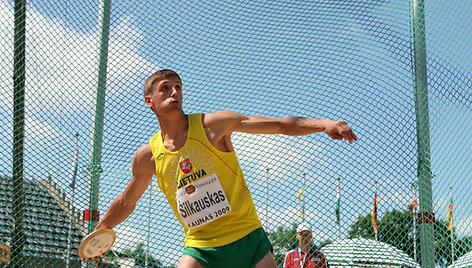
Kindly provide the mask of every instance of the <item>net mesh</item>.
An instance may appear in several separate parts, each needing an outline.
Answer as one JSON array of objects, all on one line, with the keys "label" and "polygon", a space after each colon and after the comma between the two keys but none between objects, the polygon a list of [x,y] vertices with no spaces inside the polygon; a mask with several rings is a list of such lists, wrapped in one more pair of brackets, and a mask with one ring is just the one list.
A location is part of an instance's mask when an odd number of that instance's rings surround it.
[{"label": "net mesh", "polygon": [[[0,159],[0,264],[14,267],[80,267],[81,263],[77,253],[78,244],[95,226],[114,198],[122,192],[131,178],[131,160],[135,151],[159,130],[158,121],[143,101],[142,88],[145,79],[158,69],[169,68],[177,71],[183,80],[185,113],[231,110],[244,114],[278,118],[291,115],[347,121],[360,139],[355,145],[334,141],[322,133],[298,137],[233,133],[232,140],[260,219],[273,245],[277,264],[282,266],[287,253],[298,247],[295,228],[304,220],[311,225],[314,248],[321,249],[332,267],[472,267],[472,200],[467,196],[472,190],[471,176],[472,148],[469,138],[472,128],[472,37],[472,2],[466,1],[360,1],[159,1],[99,1],[0,0]],[[182,253],[184,233],[154,178],[130,218],[116,227],[117,242],[100,264],[104,267],[176,267]]]}]

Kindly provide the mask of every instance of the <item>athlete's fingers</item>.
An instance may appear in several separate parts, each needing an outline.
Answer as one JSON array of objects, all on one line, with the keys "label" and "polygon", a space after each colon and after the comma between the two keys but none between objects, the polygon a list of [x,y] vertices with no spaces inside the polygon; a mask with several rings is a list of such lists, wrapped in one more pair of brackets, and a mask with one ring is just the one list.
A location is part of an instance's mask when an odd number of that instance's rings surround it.
[{"label": "athlete's fingers", "polygon": [[332,139],[337,140],[342,140],[343,138],[343,136],[339,133],[330,133],[328,134]]},{"label": "athlete's fingers", "polygon": [[355,141],[357,141],[357,137],[347,123],[347,122],[340,120],[342,121],[336,121],[326,132],[332,139],[337,140],[345,140],[352,144]]},{"label": "athlete's fingers", "polygon": [[348,130],[343,132],[342,135],[344,139],[348,141],[352,144],[355,141],[357,141],[357,137],[352,130],[352,129],[349,128]]},{"label": "athlete's fingers", "polygon": [[355,138],[353,135],[347,134],[349,135],[346,135],[344,139],[348,141],[349,141],[350,145],[351,144],[354,142]]}]

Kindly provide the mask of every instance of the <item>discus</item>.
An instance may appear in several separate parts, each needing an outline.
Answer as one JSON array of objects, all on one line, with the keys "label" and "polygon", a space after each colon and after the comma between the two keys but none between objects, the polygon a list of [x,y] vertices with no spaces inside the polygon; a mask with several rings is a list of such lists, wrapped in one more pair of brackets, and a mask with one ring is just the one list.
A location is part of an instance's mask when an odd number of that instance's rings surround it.
[{"label": "discus", "polygon": [[78,251],[79,257],[86,260],[89,259],[93,259],[102,255],[108,251],[113,245],[116,239],[116,233],[111,229],[106,228],[100,229],[95,231],[91,233],[83,240],[79,246]]}]

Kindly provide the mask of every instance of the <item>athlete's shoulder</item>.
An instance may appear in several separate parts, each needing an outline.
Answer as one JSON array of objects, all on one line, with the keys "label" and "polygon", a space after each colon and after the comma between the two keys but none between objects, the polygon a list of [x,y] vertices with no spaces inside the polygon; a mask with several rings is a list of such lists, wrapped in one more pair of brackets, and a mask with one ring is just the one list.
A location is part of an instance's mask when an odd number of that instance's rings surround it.
[{"label": "athlete's shoulder", "polygon": [[231,111],[217,111],[219,112],[215,112],[203,114],[202,119],[204,127],[221,128],[231,128],[238,124],[247,117],[239,113]]},{"label": "athlete's shoulder", "polygon": [[138,156],[152,154],[152,151],[151,146],[148,142],[148,144],[146,144],[137,149],[135,155],[140,155]]},{"label": "athlete's shoulder", "polygon": [[132,166],[133,172],[151,173],[155,174],[155,163],[150,144],[146,144],[137,149],[134,156]]},{"label": "athlete's shoulder", "polygon": [[225,110],[220,110],[222,111],[218,111],[209,113],[203,113],[204,117],[215,118],[229,118],[240,117],[243,115],[241,114],[233,111]]}]

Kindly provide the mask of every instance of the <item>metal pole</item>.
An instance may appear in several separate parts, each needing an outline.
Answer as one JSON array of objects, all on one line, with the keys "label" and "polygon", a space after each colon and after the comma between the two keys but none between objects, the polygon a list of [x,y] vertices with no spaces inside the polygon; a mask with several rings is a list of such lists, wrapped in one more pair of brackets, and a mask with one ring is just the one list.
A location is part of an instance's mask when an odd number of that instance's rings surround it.
[{"label": "metal pole", "polygon": [[416,188],[416,183],[412,183],[413,195],[414,199],[413,208],[413,246],[413,252],[414,260],[417,261],[417,250],[416,225],[416,209],[417,205]]},{"label": "metal pole", "polygon": [[[73,165],[71,175],[71,181],[72,193],[71,202],[72,206],[74,205],[75,197],[75,192],[74,177],[76,176],[78,151],[78,144],[79,134],[76,134],[75,145],[75,150],[74,154]],[[66,267],[69,268],[70,266],[70,259],[72,244],[72,237],[73,217],[76,215],[71,215],[70,220],[67,243],[66,262]]]},{"label": "metal pole", "polygon": [[421,240],[421,256],[423,268],[432,268],[435,264],[434,239],[434,215],[432,207],[432,175],[431,170],[430,147],[429,118],[427,73],[425,23],[425,11],[424,0],[412,0],[412,20],[414,52],[415,99],[415,106],[417,130],[417,135],[418,145],[417,145],[418,159],[419,191],[421,208],[421,212],[424,220],[420,226]]},{"label": "metal pole", "polygon": [[338,178],[337,197],[337,208],[336,212],[337,216],[338,232],[338,240],[340,240],[341,233],[340,220],[340,178]]},{"label": "metal pole", "polygon": [[14,68],[13,81],[14,85],[13,130],[13,159],[12,168],[13,178],[12,182],[13,186],[12,204],[13,224],[13,228],[11,240],[11,267],[19,267],[23,266],[22,258],[22,252],[26,238],[23,229],[24,205],[23,177],[24,167],[23,168],[24,161],[24,130],[25,118],[24,114],[25,108],[24,98],[25,92],[25,53],[26,0],[15,0],[15,5],[14,10],[15,14],[14,23]]},{"label": "metal pole", "polygon": [[375,241],[378,241],[378,207],[378,202],[377,187],[378,183],[376,180],[375,185],[375,202],[375,214],[374,216],[376,228],[375,226]]},{"label": "metal pole", "polygon": [[269,168],[266,168],[266,204],[265,221],[265,230],[267,233],[268,223],[268,193],[269,177]]},{"label": "metal pole", "polygon": [[[100,174],[102,170],[101,165],[102,144],[104,112],[106,81],[108,53],[108,46],[110,22],[111,0],[101,0],[99,7],[99,30],[101,37],[99,63],[97,87],[96,92],[96,103],[95,107],[91,133],[90,159],[88,173],[88,198],[87,202],[90,215],[90,219],[88,223],[88,232],[91,233],[98,223],[99,212],[98,211],[98,204],[99,184]],[[86,266],[90,266],[89,262]]]},{"label": "metal pole", "polygon": [[[66,258],[66,267],[69,268],[70,266],[70,258],[72,246],[71,243],[72,245],[71,237],[72,239],[72,235],[73,217],[76,215],[72,215],[69,226],[68,235],[67,247]],[[71,201],[72,205],[74,203],[75,189],[73,189],[73,191]]]},{"label": "metal pole", "polygon": [[148,203],[148,217],[147,236],[147,253],[145,257],[145,267],[148,267],[148,260],[150,252],[150,246],[149,248],[150,242],[150,234],[151,216],[151,205],[152,187],[152,182],[151,182],[149,190]]},{"label": "metal pole", "polygon": [[[453,211],[451,215],[450,214],[451,220],[451,227],[450,231],[451,235],[451,264],[454,260],[454,240],[453,225]],[[452,187],[450,187],[450,200],[452,208],[453,208],[453,200]]]},{"label": "metal pole", "polygon": [[[88,178],[88,193],[89,191],[88,202],[89,208],[91,213],[98,210],[98,202],[99,182],[100,172],[102,171],[101,166],[102,140],[103,134],[104,105],[105,101],[106,77],[107,66],[108,44],[110,17],[110,12],[111,0],[102,0],[100,3],[100,12],[99,19],[101,31],[101,40],[99,66],[97,87],[96,94],[96,103],[95,107],[91,133],[91,139],[90,158]],[[91,220],[89,222],[88,231],[92,232],[98,222]]]},{"label": "metal pole", "polygon": [[[302,222],[304,222],[305,218],[305,205],[303,195],[301,196],[302,210]],[[303,173],[302,189],[305,191],[305,187],[306,173]]]}]

